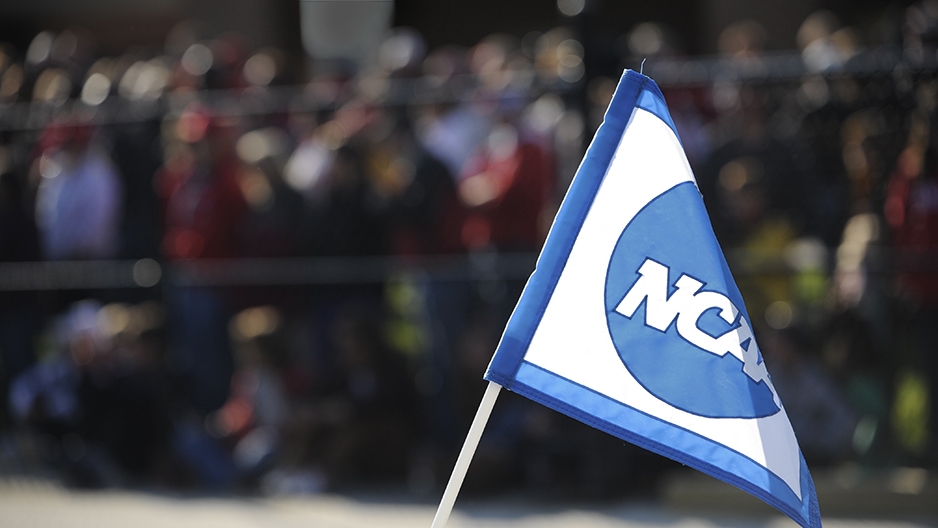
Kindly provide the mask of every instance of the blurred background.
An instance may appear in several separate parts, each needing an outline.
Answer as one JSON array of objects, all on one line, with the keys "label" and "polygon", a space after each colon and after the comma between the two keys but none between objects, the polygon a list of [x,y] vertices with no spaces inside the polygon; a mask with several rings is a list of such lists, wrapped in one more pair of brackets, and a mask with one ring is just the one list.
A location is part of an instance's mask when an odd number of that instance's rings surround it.
[{"label": "blurred background", "polygon": [[[0,482],[36,480],[73,490],[104,489],[242,497],[329,496],[377,491],[429,504],[438,499],[485,386],[481,378],[567,187],[625,68],[644,69],[664,92],[717,233],[744,297],[770,371],[818,484],[822,511],[864,516],[914,515],[933,523],[938,515],[938,354],[938,129],[938,1],[859,0],[679,1],[548,0],[200,1],[35,0],[0,4]],[[744,499],[677,465],[505,392],[499,402],[467,478],[463,496],[618,501],[737,508]]]}]

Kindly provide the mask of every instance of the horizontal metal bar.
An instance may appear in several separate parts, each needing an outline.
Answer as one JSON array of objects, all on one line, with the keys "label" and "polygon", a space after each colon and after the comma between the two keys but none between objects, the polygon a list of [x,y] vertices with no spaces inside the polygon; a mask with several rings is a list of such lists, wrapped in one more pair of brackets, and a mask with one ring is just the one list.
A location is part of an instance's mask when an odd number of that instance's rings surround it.
[{"label": "horizontal metal bar", "polygon": [[[481,252],[467,254],[424,256],[408,258],[384,256],[249,258],[187,260],[161,263],[153,259],[88,261],[22,262],[0,263],[0,291],[27,291],[91,289],[147,288],[159,285],[191,287],[376,284],[408,274],[438,281],[525,280],[535,269],[537,254],[532,252],[505,253]],[[871,246],[865,249],[863,272],[874,274],[887,274],[899,271],[938,275],[938,255],[933,252],[897,252],[889,247]],[[757,251],[730,248],[725,254],[735,277],[748,277],[794,275],[799,272],[789,264],[784,251]],[[828,248],[819,272],[831,273],[836,248]]]},{"label": "horizontal metal bar", "polygon": [[161,284],[173,286],[249,286],[354,284],[381,283],[406,273],[423,275],[434,280],[451,281],[497,279],[526,279],[534,269],[537,255],[533,253],[485,253],[469,255],[435,256],[407,259],[392,257],[333,257],[195,260],[160,264],[152,259],[103,261],[16,262],[0,263],[0,291],[34,291],[90,289],[146,288]]}]

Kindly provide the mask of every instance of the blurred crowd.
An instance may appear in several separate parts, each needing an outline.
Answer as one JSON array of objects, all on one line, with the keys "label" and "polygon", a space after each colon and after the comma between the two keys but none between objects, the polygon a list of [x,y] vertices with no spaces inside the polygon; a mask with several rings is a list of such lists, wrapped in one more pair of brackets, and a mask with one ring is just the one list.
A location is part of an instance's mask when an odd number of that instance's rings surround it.
[{"label": "blurred crowd", "polygon": [[[167,264],[251,257],[265,260],[275,275],[278,257],[420,257],[459,254],[484,264],[506,253],[537,251],[622,71],[589,71],[591,57],[574,31],[563,27],[518,38],[493,34],[472,47],[446,46],[430,51],[418,33],[405,27],[391,31],[369,68],[299,63],[277,49],[252,50],[235,34],[206,39],[190,24],[179,25],[160,50],[133,49],[120,56],[102,56],[82,30],[39,33],[24,52],[0,45],[0,117],[31,115],[0,132],[0,263],[151,258]],[[444,482],[484,387],[481,377],[524,282],[500,278],[445,280],[426,273],[402,272],[383,282],[289,286],[162,284],[159,288],[0,292],[1,459],[57,468],[74,485],[96,487],[133,483],[295,493],[390,481],[405,482],[416,492],[434,491]],[[864,50],[863,36],[826,11],[810,15],[796,34],[804,74],[769,82],[715,74],[697,82],[662,86],[717,234],[739,283],[771,373],[809,463],[935,464],[938,344],[938,132],[938,70],[920,67],[938,43],[938,2],[913,3],[895,22],[899,61],[863,74],[841,74]],[[509,395],[497,407],[467,482],[470,489],[490,490],[517,485],[601,495],[647,490],[666,462]],[[618,68],[635,59],[683,61],[678,40],[662,24],[644,23],[625,33]],[[727,26],[718,40],[721,59],[756,71],[765,54],[766,32],[756,21]],[[277,111],[253,111],[246,102],[266,97],[290,97]]]}]

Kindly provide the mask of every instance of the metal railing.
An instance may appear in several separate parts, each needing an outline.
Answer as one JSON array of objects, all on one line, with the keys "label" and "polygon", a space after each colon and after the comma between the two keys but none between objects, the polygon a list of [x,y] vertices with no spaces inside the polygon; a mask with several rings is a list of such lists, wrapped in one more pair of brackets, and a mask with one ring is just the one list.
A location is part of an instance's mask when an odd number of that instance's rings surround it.
[{"label": "metal railing", "polygon": [[470,255],[432,256],[409,259],[393,257],[307,257],[198,260],[161,263],[153,259],[98,261],[22,262],[0,263],[0,291],[43,291],[54,290],[148,288],[160,285],[188,287],[315,285],[331,285],[381,283],[403,274],[418,274],[437,281],[463,281],[492,279],[513,280],[526,279],[534,269],[537,255],[533,253],[480,253]]},{"label": "metal railing", "polygon": [[[417,275],[436,281],[526,280],[534,270],[538,254],[533,252],[502,253],[494,252],[411,257],[371,256],[252,258],[209,259],[160,262],[154,259],[21,262],[0,262],[0,291],[41,291],[87,289],[130,289],[162,286],[185,287],[349,285],[382,283],[405,274]],[[739,277],[794,275],[800,271],[787,260],[785,251],[756,251],[734,248],[726,250],[726,258],[734,274]],[[866,248],[863,269],[866,273],[883,275],[895,272],[897,266],[906,271],[938,274],[938,254],[899,255],[889,246],[874,245]],[[813,272],[832,273],[836,248],[827,248],[823,264]]]}]

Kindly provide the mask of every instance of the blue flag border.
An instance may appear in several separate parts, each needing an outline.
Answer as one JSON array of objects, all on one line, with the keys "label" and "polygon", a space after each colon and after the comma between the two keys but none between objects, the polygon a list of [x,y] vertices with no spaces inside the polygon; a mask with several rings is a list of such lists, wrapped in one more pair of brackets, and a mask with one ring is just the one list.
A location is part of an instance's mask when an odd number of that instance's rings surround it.
[{"label": "blue flag border", "polygon": [[[815,488],[804,458],[800,457],[802,499],[798,499],[783,481],[747,456],[695,433],[647,414],[524,361],[524,356],[562,273],[579,233],[635,108],[641,108],[660,118],[679,136],[661,92],[654,80],[631,70],[625,70],[604,118],[572,182],[534,270],[508,323],[484,378],[569,416],[624,440],[702,471],[746,491],[778,509],[803,526],[820,527],[821,521]],[[670,432],[671,446],[654,441],[644,434],[654,435],[666,427]],[[632,430],[623,429],[616,421],[628,422]]]}]

